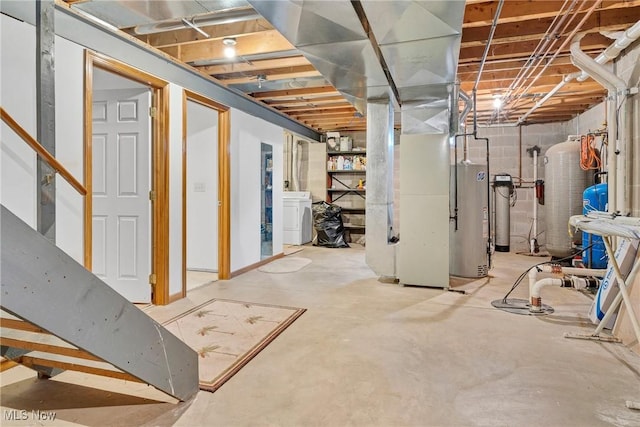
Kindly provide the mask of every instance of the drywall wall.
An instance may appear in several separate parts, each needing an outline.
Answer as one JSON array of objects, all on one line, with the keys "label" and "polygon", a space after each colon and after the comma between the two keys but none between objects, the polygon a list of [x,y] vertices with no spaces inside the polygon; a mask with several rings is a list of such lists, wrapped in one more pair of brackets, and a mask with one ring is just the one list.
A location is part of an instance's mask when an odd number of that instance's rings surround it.
[{"label": "drywall wall", "polygon": [[[35,47],[35,28],[5,15],[0,15],[0,43],[1,85],[0,104],[31,136],[36,137]],[[65,78],[56,78],[56,157],[78,181],[83,182],[83,52],[82,47],[56,36],[55,40],[56,58],[56,74]],[[2,181],[0,193],[0,202],[30,225],[36,228],[36,157],[33,151],[12,131],[2,124],[1,157]],[[79,262],[83,263],[83,198],[61,177],[56,176],[56,244]]]},{"label": "drywall wall", "polygon": [[218,112],[214,109],[192,101],[187,101],[187,130],[186,149],[187,175],[186,191],[187,205],[187,269],[193,269],[211,271],[218,271],[218,134]]},{"label": "drywall wall", "polygon": [[260,204],[261,164],[260,143],[266,143],[273,146],[273,254],[282,253],[282,242],[283,228],[282,217],[283,149],[284,133],[282,128],[255,117],[234,109],[231,114],[231,271],[233,272],[260,261]]},{"label": "drywall wall", "polygon": [[169,178],[169,295],[173,296],[182,293],[183,245],[182,232],[182,211],[183,193],[182,189],[183,181],[182,154],[183,123],[183,105],[182,100],[183,88],[175,84],[170,84],[169,91]]},{"label": "drywall wall", "polygon": [[[232,271],[240,269],[258,261],[260,248],[259,238],[259,151],[261,140],[274,146],[274,253],[282,252],[282,156],[283,128],[237,110],[232,110],[232,252],[231,257]],[[35,27],[0,14],[1,70],[0,103],[32,136],[36,135],[35,54]],[[84,48],[57,36],[56,41],[56,92],[56,112],[57,158],[83,183],[83,92]],[[34,228],[36,223],[35,192],[35,154],[10,130],[2,124],[0,201]],[[182,286],[182,87],[171,83],[170,88],[169,178],[170,254],[169,275],[171,296],[180,293]],[[58,245],[78,261],[83,263],[83,200],[71,187],[58,178],[56,227]],[[258,204],[258,209],[246,211],[255,200]],[[153,74],[153,70],[143,70]],[[252,232],[255,228],[255,240]]]}]

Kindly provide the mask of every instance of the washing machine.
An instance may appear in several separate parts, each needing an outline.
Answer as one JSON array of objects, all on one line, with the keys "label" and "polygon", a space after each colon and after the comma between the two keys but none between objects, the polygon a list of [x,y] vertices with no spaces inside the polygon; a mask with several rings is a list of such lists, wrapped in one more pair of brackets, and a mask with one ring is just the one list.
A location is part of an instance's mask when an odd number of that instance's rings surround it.
[{"label": "washing machine", "polygon": [[284,244],[300,245],[312,241],[312,211],[311,206],[312,202],[310,192],[301,192],[285,191],[283,194],[283,202],[284,206],[283,213],[284,232],[283,239]]}]

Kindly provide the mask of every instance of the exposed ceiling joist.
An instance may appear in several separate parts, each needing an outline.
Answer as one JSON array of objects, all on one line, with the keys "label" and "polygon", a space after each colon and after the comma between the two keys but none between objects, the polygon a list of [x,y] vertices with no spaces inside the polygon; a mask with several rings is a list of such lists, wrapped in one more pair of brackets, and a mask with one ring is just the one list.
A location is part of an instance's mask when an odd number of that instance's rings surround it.
[{"label": "exposed ceiling joist", "polygon": [[[145,2],[108,2],[93,0],[65,0],[72,8],[100,10],[107,16],[112,8],[120,13],[130,8],[132,14],[122,21],[130,22],[128,26],[111,23],[148,44],[194,67],[199,71],[265,104],[318,131],[335,130],[366,130],[366,118],[355,117],[354,99],[343,94],[360,92],[361,87],[335,89],[299,51],[265,19],[256,14],[246,1],[228,0],[240,7],[240,22],[224,22],[215,18],[227,14],[220,6],[228,2],[183,0],[178,8],[169,0],[157,0],[148,16],[141,16],[140,11]],[[480,123],[501,123],[519,118],[568,75],[578,71],[569,58],[567,38],[574,30],[589,33],[581,41],[582,50],[595,57],[613,42],[604,34],[625,30],[640,19],[640,0],[604,0],[577,30],[576,27],[597,0],[505,0],[477,89],[477,117]],[[467,0],[464,14],[457,72],[457,78],[463,90],[470,91],[476,78],[499,0]],[[602,101],[607,91],[591,79],[581,82],[571,82],[528,117],[527,123],[544,123],[569,119]],[[347,38],[359,29],[351,27],[347,33],[328,32],[325,37],[335,41],[337,51],[351,45]],[[222,40],[226,37],[235,37],[238,56],[234,59],[224,58]],[[508,100],[502,111],[494,111],[493,96],[508,92],[517,97]],[[319,25],[313,30],[320,32],[328,28],[345,28],[324,26],[310,13],[306,18],[306,26]],[[204,15],[174,16],[173,10],[203,10],[208,9]],[[139,35],[132,23],[137,20],[152,33]],[[333,73],[356,72],[352,70],[335,69],[328,62],[322,72]],[[418,54],[410,58],[397,57],[394,61],[424,61],[426,56]],[[350,6],[346,0],[332,5],[346,12]],[[543,58],[542,52],[532,55],[542,44],[551,47]],[[376,16],[366,16],[372,31],[376,31]],[[440,23],[432,16],[432,21],[425,21],[424,31]],[[362,47],[349,51],[355,65]],[[180,24],[182,18],[196,25],[199,30]],[[366,1],[360,12],[374,11]],[[424,13],[424,7],[416,4],[413,12]],[[155,23],[151,16],[166,16]],[[160,27],[167,28],[168,19],[171,30],[161,32]],[[402,63],[391,62],[389,66],[402,67]],[[303,8],[304,3],[291,2]],[[563,25],[554,27],[561,20]],[[562,51],[556,51],[564,43]]]}]

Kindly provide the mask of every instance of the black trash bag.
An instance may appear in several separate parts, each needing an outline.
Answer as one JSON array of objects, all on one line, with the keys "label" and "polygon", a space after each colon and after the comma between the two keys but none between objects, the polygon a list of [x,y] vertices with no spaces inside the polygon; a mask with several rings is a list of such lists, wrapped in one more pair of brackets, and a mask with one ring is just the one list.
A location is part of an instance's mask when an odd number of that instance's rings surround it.
[{"label": "black trash bag", "polygon": [[334,248],[345,248],[350,247],[346,241],[343,222],[342,223],[341,207],[337,205],[324,202],[313,203],[312,212],[313,210],[314,225],[317,235],[312,245]]}]

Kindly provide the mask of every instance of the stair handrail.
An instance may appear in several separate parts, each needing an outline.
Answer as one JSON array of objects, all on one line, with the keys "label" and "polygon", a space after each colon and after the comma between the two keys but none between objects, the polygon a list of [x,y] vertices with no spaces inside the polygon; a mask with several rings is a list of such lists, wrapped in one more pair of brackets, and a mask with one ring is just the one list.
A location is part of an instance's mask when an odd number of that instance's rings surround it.
[{"label": "stair handrail", "polygon": [[4,108],[0,107],[0,118],[30,147],[72,186],[80,195],[85,196],[87,192],[86,188],[54,157],[34,138],[23,128],[18,124]]}]

